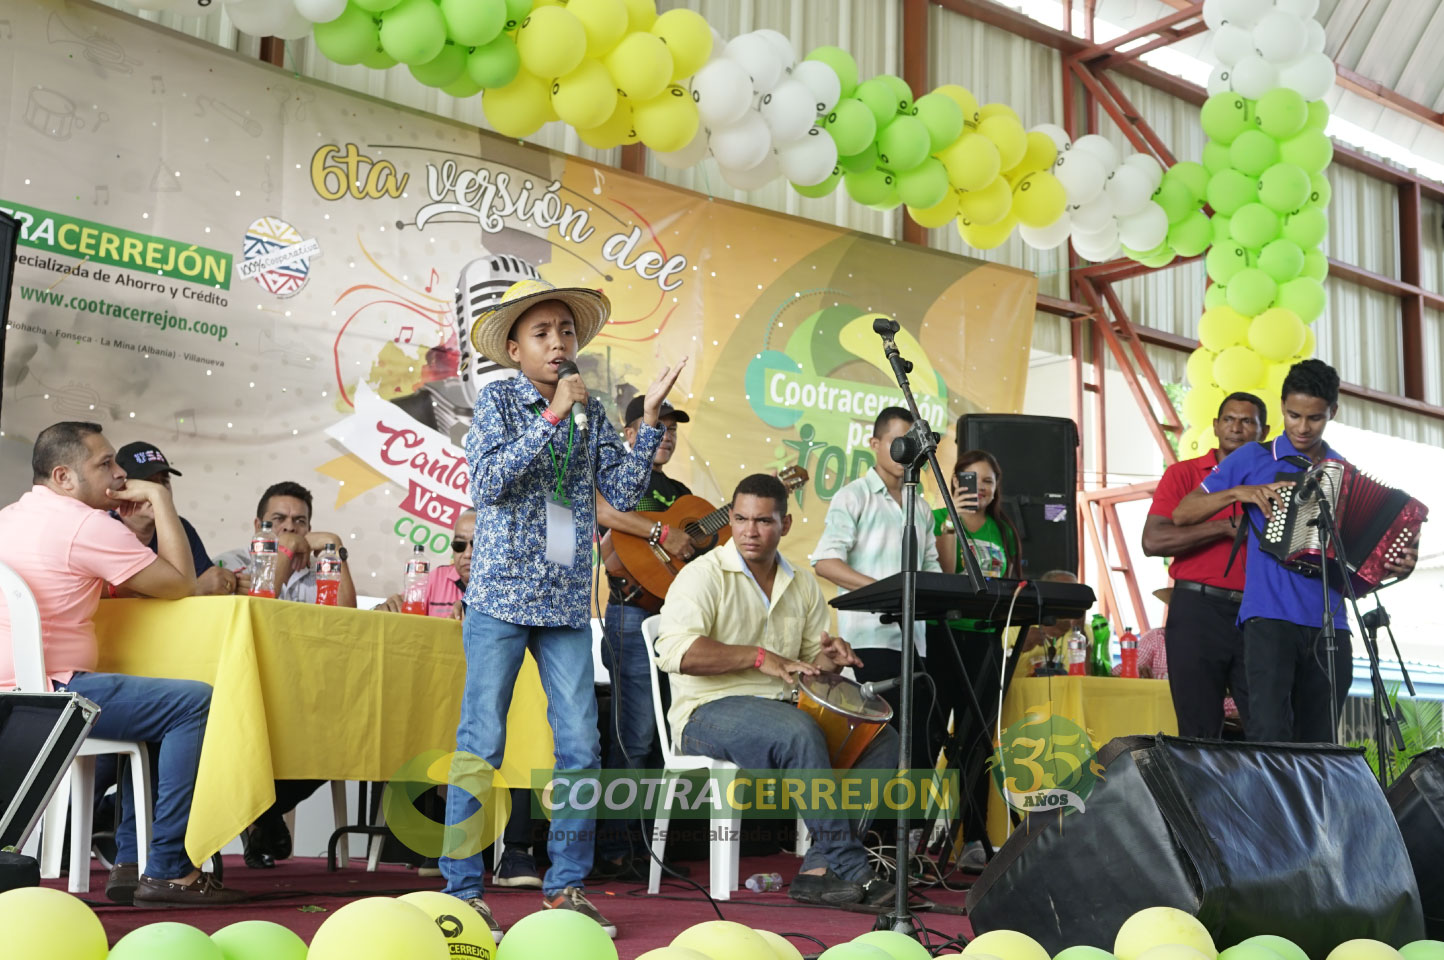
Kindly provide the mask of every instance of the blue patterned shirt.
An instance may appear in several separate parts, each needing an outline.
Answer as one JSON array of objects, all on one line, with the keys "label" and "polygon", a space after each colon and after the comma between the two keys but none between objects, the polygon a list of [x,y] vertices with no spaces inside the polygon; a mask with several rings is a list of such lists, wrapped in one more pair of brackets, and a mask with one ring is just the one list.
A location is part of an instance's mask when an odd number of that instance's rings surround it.
[{"label": "blue patterned shirt", "polygon": [[521,625],[587,627],[589,618],[595,508],[591,479],[594,464],[597,490],[619,511],[633,510],[646,489],[654,455],[665,431],[639,423],[636,446],[629,454],[607,418],[601,402],[593,395],[588,404],[589,430],[576,432],[573,452],[565,473],[564,488],[575,518],[576,542],[574,562],[567,568],[546,560],[546,505],[557,481],[549,440],[558,465],[566,458],[569,418],[554,427],[538,413],[548,405],[528,379],[520,372],[515,378],[487,383],[478,397],[465,447],[470,473],[470,496],[477,512],[471,575],[465,597],[466,604],[498,619]]}]

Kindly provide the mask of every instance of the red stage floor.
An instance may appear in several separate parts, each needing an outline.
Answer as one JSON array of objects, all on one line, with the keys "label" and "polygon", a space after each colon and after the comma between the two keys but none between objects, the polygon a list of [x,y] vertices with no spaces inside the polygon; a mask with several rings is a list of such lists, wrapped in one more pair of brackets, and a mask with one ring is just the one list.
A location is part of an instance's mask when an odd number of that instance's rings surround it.
[{"label": "red stage floor", "polygon": [[[413,870],[387,865],[370,875],[360,866],[327,874],[323,859],[293,859],[267,871],[248,870],[238,856],[225,858],[225,882],[260,898],[245,904],[222,908],[158,910],[116,906],[103,899],[105,872],[96,869],[92,878],[92,903],[113,943],[126,933],[145,924],[165,920],[189,923],[208,933],[239,920],[260,919],[281,923],[308,941],[330,912],[352,899],[440,888],[440,879],[418,878]],[[644,885],[613,883],[589,888],[589,894],[604,914],[619,925],[617,945],[621,960],[632,960],[648,950],[668,944],[678,932],[695,923],[717,917],[698,890],[672,881],[657,898],[646,895]],[[830,946],[870,930],[873,916],[841,909],[804,906],[791,901],[784,892],[757,894],[742,890],[746,898],[718,903],[726,919],[783,933],[805,933]],[[935,943],[972,932],[961,912],[965,894],[934,889],[925,893],[937,906],[921,915],[926,926],[938,934]],[[504,927],[540,907],[540,892],[492,889],[487,900]],[[790,855],[747,859],[742,863],[743,874],[776,871],[790,878],[798,861]],[[793,940],[805,954],[814,955],[823,948],[799,937]],[[696,875],[705,876],[705,863],[691,864]],[[64,879],[45,884],[64,889]]]}]

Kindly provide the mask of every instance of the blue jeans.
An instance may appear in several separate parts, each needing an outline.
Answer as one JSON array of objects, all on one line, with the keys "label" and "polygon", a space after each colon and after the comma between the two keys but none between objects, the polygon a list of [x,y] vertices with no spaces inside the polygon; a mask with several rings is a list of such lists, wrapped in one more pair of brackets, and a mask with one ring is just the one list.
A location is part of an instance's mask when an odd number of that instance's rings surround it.
[{"label": "blue jeans", "polygon": [[[684,728],[681,743],[683,753],[727,760],[750,771],[830,769],[831,763],[824,734],[813,718],[792,704],[753,696],[732,696],[698,706]],[[862,884],[874,875],[861,839],[866,829],[866,820],[804,817],[813,841],[798,871],[828,867],[841,878]],[[857,759],[855,770],[896,770],[899,738],[891,726],[884,726]]]},{"label": "blue jeans", "polygon": [[[606,609],[601,657],[610,677],[613,714],[608,719],[610,734],[608,769],[648,769],[657,741],[657,731],[652,699],[650,653],[642,634],[641,625],[651,614],[639,607],[611,603]],[[609,819],[598,828],[597,855],[613,862],[631,853],[628,831],[632,821]]]},{"label": "blue jeans", "polygon": [[[157,782],[154,800],[152,835],[145,874],[156,879],[179,879],[195,869],[183,847],[211,698],[212,686],[196,681],[151,678],[112,674],[78,673],[67,684],[56,684],[56,689],[78,693],[102,707],[91,733],[95,738],[140,741],[151,745]],[[135,772],[129,770],[118,791],[122,819],[116,833],[117,863],[137,863],[133,793],[128,780]]]},{"label": "blue jeans", "polygon": [[[590,629],[515,625],[468,607],[462,629],[467,668],[457,739],[457,752],[472,754],[498,770],[502,764],[506,739],[506,719],[524,652],[529,649],[537,662],[555,745],[555,764],[558,771],[595,770],[600,762]],[[582,887],[592,865],[594,846],[594,820],[559,816],[548,838],[549,867],[542,886],[549,896],[566,887]],[[445,893],[464,899],[484,896],[482,851],[476,850],[459,859],[444,855],[438,860],[446,882]],[[462,825],[481,808],[478,798],[453,784],[447,791],[447,826]]]}]

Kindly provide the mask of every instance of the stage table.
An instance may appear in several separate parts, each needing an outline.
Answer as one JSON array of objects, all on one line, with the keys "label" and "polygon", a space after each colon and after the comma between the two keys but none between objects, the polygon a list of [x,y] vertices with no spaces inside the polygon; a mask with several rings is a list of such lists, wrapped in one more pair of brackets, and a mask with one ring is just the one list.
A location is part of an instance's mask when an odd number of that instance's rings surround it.
[{"label": "stage table", "polygon": [[[1010,685],[1002,707],[1002,730],[1006,729],[1029,713],[1051,711],[1052,715],[1069,719],[1088,732],[1095,750],[1118,736],[1163,733],[1176,736],[1177,726],[1168,680],[1054,676],[1015,678]],[[988,835],[994,846],[1000,846],[1007,838],[1008,810],[990,774],[991,788],[988,807]]]},{"label": "stage table", "polygon": [[[209,682],[214,689],[185,844],[192,863],[205,863],[275,801],[274,779],[388,781],[409,760],[427,750],[453,751],[465,674],[460,621],[248,597],[197,597],[176,601],[134,599],[101,601],[96,617],[100,671]],[[504,778],[513,786],[529,786],[531,770],[553,768],[553,742],[536,665],[529,652],[525,657],[509,713]]]}]

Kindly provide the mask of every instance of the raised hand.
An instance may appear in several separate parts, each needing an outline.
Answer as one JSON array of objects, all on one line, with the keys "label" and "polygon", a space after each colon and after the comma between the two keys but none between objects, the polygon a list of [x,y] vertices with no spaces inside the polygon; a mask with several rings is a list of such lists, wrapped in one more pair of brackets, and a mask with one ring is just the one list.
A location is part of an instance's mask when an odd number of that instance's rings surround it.
[{"label": "raised hand", "polygon": [[658,421],[662,402],[667,396],[687,363],[685,356],[675,367],[665,367],[647,390],[644,397],[644,407],[643,420],[649,426],[655,426]]},{"label": "raised hand", "polygon": [[847,666],[862,667],[863,663],[850,645],[842,637],[834,637],[824,631],[821,641],[821,653],[839,668]]}]

